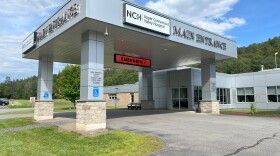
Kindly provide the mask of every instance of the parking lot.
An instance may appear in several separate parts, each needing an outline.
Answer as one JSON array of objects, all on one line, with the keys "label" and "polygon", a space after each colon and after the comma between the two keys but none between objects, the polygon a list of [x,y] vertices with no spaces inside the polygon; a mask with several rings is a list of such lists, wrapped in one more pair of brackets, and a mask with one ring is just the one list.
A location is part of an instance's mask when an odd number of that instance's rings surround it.
[{"label": "parking lot", "polygon": [[280,118],[235,116],[225,115],[219,115],[197,114],[189,112],[157,111],[130,111],[120,110],[118,111],[107,111],[107,127],[111,129],[120,129],[140,133],[144,133],[161,138],[165,143],[166,147],[160,151],[152,154],[153,155],[164,155],[168,156],[173,155],[206,155],[264,155],[280,155]]}]

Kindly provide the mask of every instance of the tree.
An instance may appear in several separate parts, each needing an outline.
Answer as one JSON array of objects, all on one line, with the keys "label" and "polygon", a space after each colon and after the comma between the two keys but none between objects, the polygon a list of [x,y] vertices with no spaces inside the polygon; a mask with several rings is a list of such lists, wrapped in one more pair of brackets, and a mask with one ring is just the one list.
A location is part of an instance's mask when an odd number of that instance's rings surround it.
[{"label": "tree", "polygon": [[80,66],[74,65],[67,65],[58,76],[56,81],[57,89],[59,95],[67,100],[72,102],[74,105],[75,108],[75,101],[79,99],[80,95]]},{"label": "tree", "polygon": [[137,82],[138,80],[138,73],[139,72],[130,70],[112,69],[109,68],[105,70],[105,74],[104,86],[122,85],[125,84],[133,84]]}]

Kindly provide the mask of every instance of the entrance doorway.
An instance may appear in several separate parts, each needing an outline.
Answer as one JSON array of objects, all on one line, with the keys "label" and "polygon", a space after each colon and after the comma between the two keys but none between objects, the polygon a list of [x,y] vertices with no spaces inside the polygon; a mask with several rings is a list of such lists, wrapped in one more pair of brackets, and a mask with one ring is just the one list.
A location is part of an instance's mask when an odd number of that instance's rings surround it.
[{"label": "entrance doorway", "polygon": [[172,88],[172,103],[173,109],[188,109],[188,99],[187,88]]}]

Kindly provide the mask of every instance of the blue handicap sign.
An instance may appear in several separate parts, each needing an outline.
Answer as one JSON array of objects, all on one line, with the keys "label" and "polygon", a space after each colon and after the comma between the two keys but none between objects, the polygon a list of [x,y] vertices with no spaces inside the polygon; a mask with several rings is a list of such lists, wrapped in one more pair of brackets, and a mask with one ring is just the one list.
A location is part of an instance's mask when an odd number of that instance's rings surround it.
[{"label": "blue handicap sign", "polygon": [[99,97],[99,88],[97,87],[93,87],[93,97]]},{"label": "blue handicap sign", "polygon": [[45,92],[43,96],[46,100],[47,99],[49,98],[49,92]]}]

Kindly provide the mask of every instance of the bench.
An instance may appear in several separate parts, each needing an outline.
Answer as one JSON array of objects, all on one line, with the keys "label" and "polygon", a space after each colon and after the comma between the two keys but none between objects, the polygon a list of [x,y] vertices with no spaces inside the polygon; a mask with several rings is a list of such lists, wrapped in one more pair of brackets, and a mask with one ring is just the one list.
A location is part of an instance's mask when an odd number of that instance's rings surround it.
[{"label": "bench", "polygon": [[141,110],[141,104],[139,103],[131,103],[127,105],[128,110]]}]

